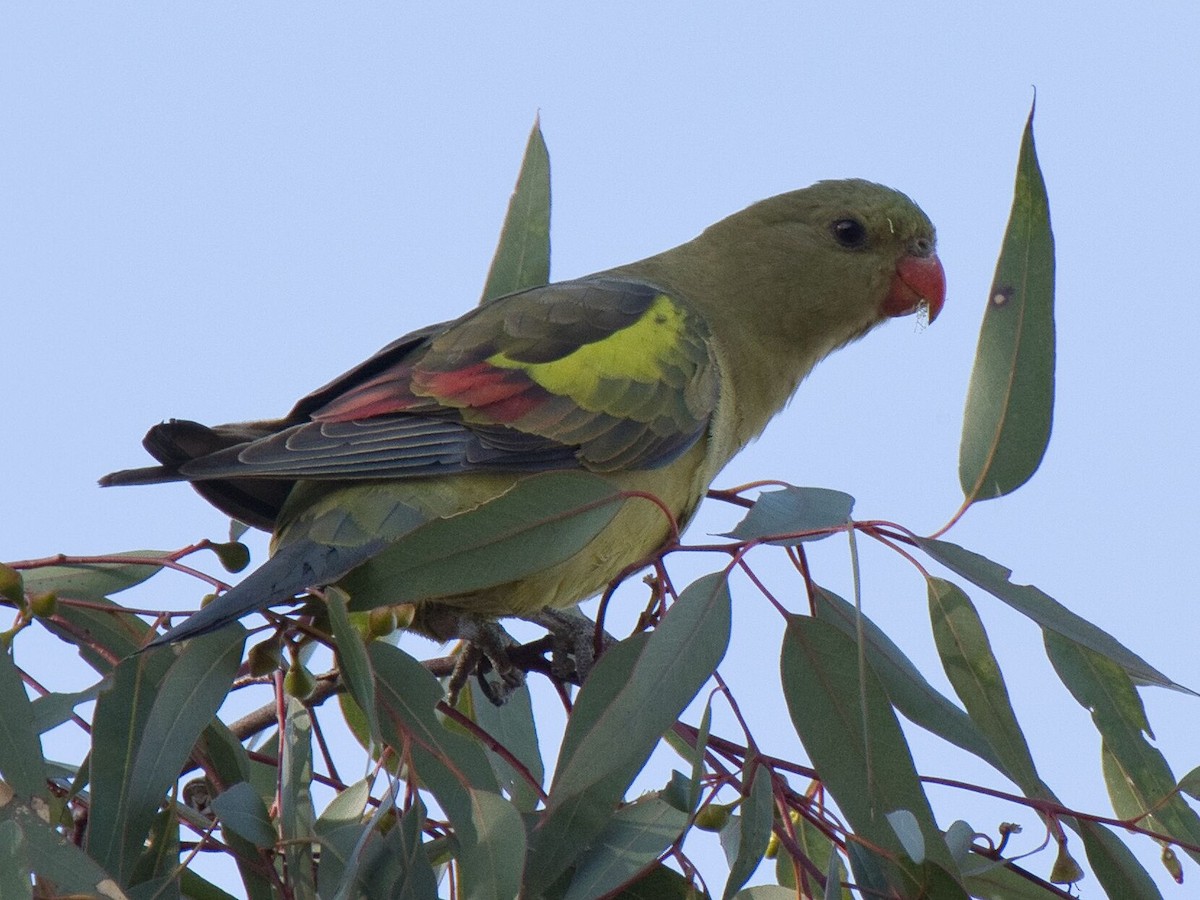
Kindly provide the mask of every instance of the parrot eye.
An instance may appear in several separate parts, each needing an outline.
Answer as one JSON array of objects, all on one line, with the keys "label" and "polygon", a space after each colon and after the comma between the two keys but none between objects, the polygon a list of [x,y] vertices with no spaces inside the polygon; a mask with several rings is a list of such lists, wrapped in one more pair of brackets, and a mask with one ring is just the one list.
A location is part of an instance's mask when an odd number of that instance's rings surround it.
[{"label": "parrot eye", "polygon": [[830,228],[835,240],[842,246],[849,249],[859,249],[866,245],[867,235],[865,226],[856,219],[847,218],[835,221]]}]

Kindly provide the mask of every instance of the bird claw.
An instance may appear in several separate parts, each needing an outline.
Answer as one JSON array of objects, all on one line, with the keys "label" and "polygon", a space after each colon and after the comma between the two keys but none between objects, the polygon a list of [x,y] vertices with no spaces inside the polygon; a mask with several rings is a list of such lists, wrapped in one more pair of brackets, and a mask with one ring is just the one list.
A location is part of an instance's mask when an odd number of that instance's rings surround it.
[{"label": "bird claw", "polygon": [[[475,676],[485,697],[496,706],[503,705],[525,682],[525,668],[536,668],[545,672],[544,661],[532,659],[544,653],[544,640],[522,648],[497,621],[480,619],[442,608],[437,610],[437,631],[442,638],[456,638],[463,642],[457,653],[458,657],[448,681],[448,700],[453,706],[470,676]],[[558,610],[546,609],[521,618],[547,629],[551,653],[549,675],[557,681],[582,684],[596,661],[596,625],[577,610]],[[529,662],[524,667],[513,661],[521,655]],[[614,639],[605,633],[602,640],[605,646]]]},{"label": "bird claw", "polygon": [[[551,674],[560,681],[571,681],[582,685],[596,661],[596,624],[577,610],[557,610],[548,608],[523,618],[546,629],[552,638]],[[602,646],[606,646],[614,640],[608,634],[602,634]]]},{"label": "bird claw", "polygon": [[[511,651],[520,645],[496,622],[461,616],[456,623],[456,635],[463,643],[448,683],[448,701],[455,706],[459,695],[468,678],[474,673],[484,694],[495,706],[501,706],[525,681],[524,672],[511,661]],[[489,672],[496,673],[498,681],[487,678]]]}]

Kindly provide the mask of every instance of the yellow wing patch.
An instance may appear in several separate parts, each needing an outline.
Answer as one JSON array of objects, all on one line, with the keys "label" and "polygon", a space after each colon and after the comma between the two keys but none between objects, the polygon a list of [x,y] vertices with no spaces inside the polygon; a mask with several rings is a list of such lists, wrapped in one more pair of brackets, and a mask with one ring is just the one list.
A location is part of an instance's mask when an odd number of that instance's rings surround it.
[{"label": "yellow wing patch", "polygon": [[597,341],[583,345],[563,358],[543,363],[531,363],[512,360],[501,351],[486,360],[495,367],[520,370],[533,381],[551,393],[569,396],[586,408],[596,408],[590,401],[597,401],[601,380],[621,379],[648,384],[662,380],[662,360],[673,356],[684,340],[688,327],[684,311],[666,294],[658,294],[645,313],[632,324]]}]

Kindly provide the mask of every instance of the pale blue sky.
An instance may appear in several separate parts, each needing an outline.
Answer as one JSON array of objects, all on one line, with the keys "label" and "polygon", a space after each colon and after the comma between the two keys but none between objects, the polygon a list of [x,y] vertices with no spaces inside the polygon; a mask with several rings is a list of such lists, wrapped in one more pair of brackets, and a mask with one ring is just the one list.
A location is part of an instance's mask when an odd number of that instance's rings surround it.
[{"label": "pale blue sky", "polygon": [[[182,486],[100,491],[96,476],[144,461],[139,441],[147,426],[172,415],[212,422],[269,416],[403,332],[460,313],[476,302],[531,120],[539,110],[553,161],[553,276],[577,276],[672,246],[748,202],[826,177],[862,176],[906,190],[937,222],[950,293],[942,319],[926,330],[900,320],[822,365],[763,439],[728,467],[719,485],[771,476],[855,494],[859,518],[890,518],[927,534],[956,509],[960,416],[979,323],[1010,200],[1018,141],[1035,85],[1038,93],[1037,135],[1058,247],[1059,390],[1053,439],[1042,471],[1015,496],[975,508],[947,537],[992,557],[1112,632],[1180,682],[1200,688],[1190,519],[1196,509],[1197,288],[1200,7],[1190,4],[1091,4],[1083,14],[1032,2],[974,13],[969,4],[613,3],[575,10],[553,3],[383,4],[20,4],[0,10],[0,323],[5,439],[0,456],[0,559],[181,545],[225,532],[224,519]],[[1107,813],[1093,729],[1045,663],[1038,630],[986,597],[977,596],[1043,776],[1070,804]],[[773,753],[799,754],[773,692],[780,622],[744,583],[738,585],[734,642],[724,668]],[[920,578],[888,553],[865,547],[865,607],[939,685]],[[1147,690],[1151,723],[1178,776],[1200,762],[1197,699]],[[914,737],[920,770],[1005,784],[936,742]],[[935,793],[944,825],[959,814],[983,831],[1019,814]],[[818,578],[844,593],[850,584],[844,543],[827,542],[813,553]],[[1170,897],[1191,895],[1200,873],[1190,862],[1184,889],[1168,883],[1148,840],[1134,844]],[[199,588],[166,580],[151,599],[180,608],[195,604]],[[722,508],[702,516],[698,532],[727,530],[734,516]],[[1024,847],[1039,840],[1029,815]]]}]

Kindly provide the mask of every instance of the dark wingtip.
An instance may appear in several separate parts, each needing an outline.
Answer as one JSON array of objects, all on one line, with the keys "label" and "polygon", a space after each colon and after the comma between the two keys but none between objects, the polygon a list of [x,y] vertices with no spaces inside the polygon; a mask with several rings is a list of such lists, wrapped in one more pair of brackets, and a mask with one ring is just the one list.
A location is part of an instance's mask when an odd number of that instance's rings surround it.
[{"label": "dark wingtip", "polygon": [[124,470],[109,473],[97,480],[100,487],[105,487],[164,483],[182,480],[182,476],[175,470],[166,466],[156,466]]}]

